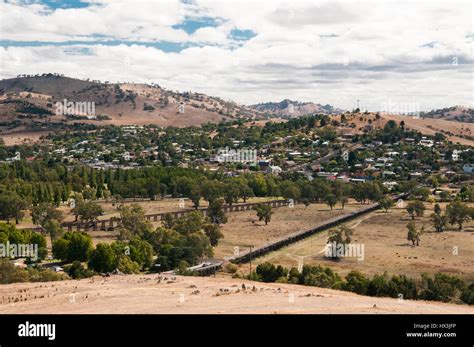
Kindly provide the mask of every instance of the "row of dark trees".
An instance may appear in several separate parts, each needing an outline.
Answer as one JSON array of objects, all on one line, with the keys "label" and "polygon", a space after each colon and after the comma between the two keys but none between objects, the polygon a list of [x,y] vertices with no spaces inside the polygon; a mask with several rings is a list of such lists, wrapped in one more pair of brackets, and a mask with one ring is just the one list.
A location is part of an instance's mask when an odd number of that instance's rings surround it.
[{"label": "row of dark trees", "polygon": [[363,295],[382,297],[390,297],[402,299],[415,299],[449,302],[449,301],[462,302],[472,305],[474,301],[474,284],[467,285],[461,278],[440,273],[436,273],[433,277],[425,273],[421,277],[421,281],[417,281],[404,275],[394,275],[390,278],[386,273],[374,275],[371,279],[357,271],[352,271],[342,279],[338,274],[328,267],[304,265],[301,272],[294,267],[289,270],[280,265],[276,266],[267,262],[258,265],[255,272],[249,275],[250,279],[266,282],[272,282],[289,283],[344,290]]},{"label": "row of dark trees", "polygon": [[308,204],[312,202],[325,202],[332,208],[339,202],[343,208],[349,197],[351,197],[362,203],[380,200],[386,192],[381,183],[376,181],[351,185],[340,181],[330,182],[320,177],[311,182],[295,173],[280,177],[258,173],[251,173],[238,177],[227,177],[220,173],[211,173],[195,169],[186,169],[175,167],[153,167],[125,170],[98,170],[85,166],[68,167],[59,163],[34,162],[30,163],[21,161],[8,165],[0,165],[0,218],[6,220],[22,218],[24,209],[44,203],[52,204],[58,206],[73,196],[81,196],[85,200],[108,199],[113,197],[124,198],[145,198],[154,199],[167,196],[189,198],[197,209],[202,199],[210,203],[214,200],[222,198],[228,206],[240,201],[246,202],[250,197],[281,196],[287,199],[298,200]]}]

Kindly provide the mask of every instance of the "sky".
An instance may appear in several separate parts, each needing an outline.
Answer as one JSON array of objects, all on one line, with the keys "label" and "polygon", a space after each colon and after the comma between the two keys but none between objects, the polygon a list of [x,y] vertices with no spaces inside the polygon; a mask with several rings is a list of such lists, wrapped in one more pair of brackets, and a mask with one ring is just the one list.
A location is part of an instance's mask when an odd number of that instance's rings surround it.
[{"label": "sky", "polygon": [[460,105],[474,107],[474,6],[472,1],[456,2],[449,1],[437,2],[416,0],[405,2],[378,1],[374,2],[352,1],[300,1],[286,2],[257,0],[231,1],[144,1],[124,0],[110,1],[92,0],[0,1],[0,78],[11,78],[20,74],[59,73],[71,77],[117,82],[157,83],[166,89],[199,92],[244,104],[251,104],[288,99],[328,104],[345,109],[354,109],[358,102],[362,110],[378,111],[389,105],[409,105],[424,110]]}]

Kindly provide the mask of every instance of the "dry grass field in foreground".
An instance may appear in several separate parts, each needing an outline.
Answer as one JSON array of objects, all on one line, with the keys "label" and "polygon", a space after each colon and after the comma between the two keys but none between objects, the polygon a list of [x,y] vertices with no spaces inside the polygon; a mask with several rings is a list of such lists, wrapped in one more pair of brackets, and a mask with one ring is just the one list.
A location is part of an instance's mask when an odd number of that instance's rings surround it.
[{"label": "dry grass field in foreground", "polygon": [[[325,231],[255,260],[256,264],[267,261],[288,267],[297,266],[302,259],[303,264],[314,265],[318,264],[330,267],[342,275],[346,275],[350,270],[357,270],[368,275],[380,274],[386,271],[390,274],[403,274],[418,279],[423,272],[431,273],[442,272],[447,274],[460,276],[469,282],[474,281],[474,221],[465,224],[464,231],[458,231],[453,225],[441,233],[434,233],[430,217],[433,212],[433,205],[425,204],[426,208],[424,217],[414,219],[418,229],[424,226],[425,232],[421,237],[420,246],[416,247],[411,246],[411,242],[407,241],[407,232],[406,225],[411,219],[404,209],[393,209],[386,213],[382,211],[376,211],[352,221],[346,224],[353,229],[352,243],[364,244],[364,261],[358,261],[355,257],[334,261],[325,258],[322,252],[329,232]],[[457,247],[457,255],[453,254],[455,247]],[[445,209],[444,203],[441,209]]]},{"label": "dry grass field in foreground", "polygon": [[91,279],[62,281],[58,282],[13,284],[0,286],[0,313],[29,314],[86,314],[138,314],[165,313],[169,314],[186,313],[190,314],[205,313],[245,313],[249,314],[280,313],[358,313],[375,314],[379,313],[448,314],[474,314],[474,308],[466,305],[458,305],[435,302],[417,301],[361,296],[352,293],[314,287],[274,283],[270,284],[223,277],[214,278],[190,277],[163,278],[159,281],[159,275],[135,275],[121,276],[117,275],[107,278],[95,277]]}]

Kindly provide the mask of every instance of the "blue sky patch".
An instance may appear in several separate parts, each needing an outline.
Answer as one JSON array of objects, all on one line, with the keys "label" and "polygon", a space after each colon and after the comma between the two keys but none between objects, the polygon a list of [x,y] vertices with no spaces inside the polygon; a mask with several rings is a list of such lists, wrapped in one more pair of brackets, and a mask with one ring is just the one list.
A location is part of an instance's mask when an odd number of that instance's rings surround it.
[{"label": "blue sky patch", "polygon": [[[87,46],[99,45],[114,46],[124,44],[129,46],[134,45],[157,48],[165,52],[179,52],[184,49],[193,46],[198,46],[198,44],[188,43],[180,43],[164,41],[148,42],[115,40],[93,41],[74,41],[76,40],[58,42],[48,41],[22,41],[0,40],[0,47],[31,47],[54,46],[76,46],[74,45]],[[76,49],[76,54],[80,54],[80,50]],[[85,50],[83,54],[88,54]]]},{"label": "blue sky patch", "polygon": [[222,21],[218,19],[210,17],[202,17],[200,18],[192,18],[194,19],[189,18],[178,24],[172,26],[172,28],[177,29],[181,29],[185,31],[186,33],[191,34],[198,30],[198,29],[206,27],[217,27]]},{"label": "blue sky patch", "polygon": [[245,40],[245,41],[250,39],[256,36],[256,32],[255,34],[252,30],[244,30],[236,29],[232,29],[230,33],[231,37],[231,39],[241,41]]},{"label": "blue sky patch", "polygon": [[[36,2],[47,6],[51,8],[52,9],[60,9],[79,8],[84,8],[90,6],[90,3],[81,1],[82,0],[40,0],[42,1],[37,1]],[[24,1],[25,5],[27,3],[34,3],[35,1]]]}]

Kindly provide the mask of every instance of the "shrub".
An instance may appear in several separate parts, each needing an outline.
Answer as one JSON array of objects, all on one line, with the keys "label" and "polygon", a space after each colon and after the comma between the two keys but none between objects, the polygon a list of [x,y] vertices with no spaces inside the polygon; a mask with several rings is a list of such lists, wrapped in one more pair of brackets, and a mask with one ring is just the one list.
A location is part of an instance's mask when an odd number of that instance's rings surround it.
[{"label": "shrub", "polygon": [[289,272],[288,278],[288,282],[294,284],[298,284],[300,280],[300,273],[297,268],[293,267],[292,267]]},{"label": "shrub", "polygon": [[21,282],[44,282],[51,281],[64,280],[70,278],[65,274],[61,273],[57,273],[51,270],[46,270],[35,268],[25,269],[17,267],[11,263],[7,260],[3,259],[4,260],[0,260],[0,284],[5,284]]},{"label": "shrub", "polygon": [[127,256],[123,255],[118,257],[117,265],[117,269],[121,272],[125,274],[136,274],[140,272],[140,265],[136,262],[132,260]]},{"label": "shrub", "polygon": [[386,296],[389,291],[386,272],[385,274],[379,275],[375,275],[369,283],[367,290],[367,295],[372,296]]},{"label": "shrub", "polygon": [[463,291],[461,295],[461,300],[465,303],[470,305],[474,305],[474,283],[471,283],[470,286],[463,290]]},{"label": "shrub", "polygon": [[356,294],[366,295],[370,281],[370,280],[366,278],[363,274],[357,271],[351,271],[345,278],[346,282],[343,284],[342,289],[348,291],[358,293]]},{"label": "shrub", "polygon": [[92,250],[92,241],[91,236],[84,232],[66,232],[63,237],[55,241],[53,245],[53,254],[55,258],[70,262],[76,261],[87,261]]},{"label": "shrub", "polygon": [[397,295],[402,294],[404,299],[416,299],[418,295],[417,294],[418,290],[414,280],[409,278],[404,275],[399,275],[401,276],[393,276],[390,281],[393,285],[395,288],[396,286]]},{"label": "shrub", "polygon": [[80,279],[90,277],[94,275],[94,272],[84,267],[81,262],[77,261],[75,261],[70,265],[64,266],[64,270],[71,278],[76,279]]},{"label": "shrub", "polygon": [[237,265],[232,263],[228,263],[227,265],[226,263],[225,270],[228,272],[232,274],[234,274],[238,271],[238,267]]},{"label": "shrub", "polygon": [[256,269],[256,271],[257,275],[261,278],[263,282],[275,282],[279,276],[278,277],[277,268],[272,264],[267,262],[265,263],[259,264]]},{"label": "shrub", "polygon": [[451,276],[440,273],[437,273],[432,279],[428,274],[424,273],[422,276],[422,281],[423,289],[420,295],[420,298],[426,300],[440,301],[447,302],[456,297],[457,293],[465,289],[465,284],[463,280],[455,276]]},{"label": "shrub", "polygon": [[334,288],[340,286],[341,279],[338,274],[333,271],[329,268],[324,268],[318,265],[319,266],[303,266],[303,270],[300,279],[300,283],[302,284],[321,287],[328,288]]},{"label": "shrub", "polygon": [[116,254],[114,250],[110,244],[99,243],[94,251],[92,252],[88,266],[92,269],[98,272],[102,272],[104,273],[111,272],[117,268],[118,259]]}]

